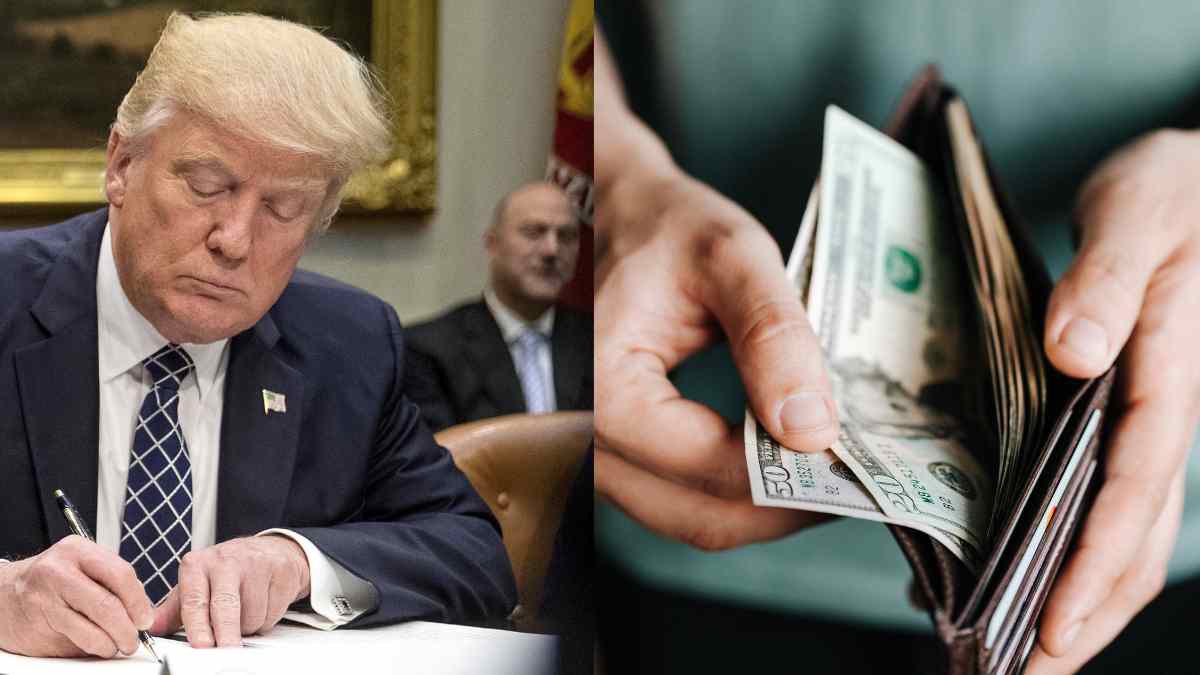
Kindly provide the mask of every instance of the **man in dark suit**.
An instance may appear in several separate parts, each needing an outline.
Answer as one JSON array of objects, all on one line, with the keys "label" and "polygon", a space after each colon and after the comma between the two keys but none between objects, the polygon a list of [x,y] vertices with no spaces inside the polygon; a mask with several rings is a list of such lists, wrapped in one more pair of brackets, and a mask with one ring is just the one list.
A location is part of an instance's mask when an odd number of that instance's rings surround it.
[{"label": "man in dark suit", "polygon": [[413,325],[407,335],[406,389],[430,426],[437,431],[449,425],[511,413],[592,409],[592,316],[556,304],[565,283],[573,276],[578,255],[580,228],[567,195],[555,185],[537,182],[518,189],[500,202],[484,238],[490,261],[490,283],[481,299],[460,305],[423,324]]},{"label": "man in dark suit", "polygon": [[[329,225],[346,178],[385,148],[387,133],[375,91],[361,63],[313,30],[264,17],[172,15],[149,62],[120,108],[107,147],[106,208],[44,229],[0,234],[0,482],[0,632],[0,649],[39,656],[113,655],[137,650],[136,629],[169,632],[183,626],[193,646],[235,645],[244,634],[268,630],[284,615],[322,627],[371,625],[408,619],[470,621],[507,616],[515,602],[515,587],[495,519],[444,450],[437,445],[402,388],[402,333],[393,308],[361,291],[295,267],[309,239]],[[52,495],[59,488],[75,499],[84,520],[95,525],[97,544],[71,535]]]}]

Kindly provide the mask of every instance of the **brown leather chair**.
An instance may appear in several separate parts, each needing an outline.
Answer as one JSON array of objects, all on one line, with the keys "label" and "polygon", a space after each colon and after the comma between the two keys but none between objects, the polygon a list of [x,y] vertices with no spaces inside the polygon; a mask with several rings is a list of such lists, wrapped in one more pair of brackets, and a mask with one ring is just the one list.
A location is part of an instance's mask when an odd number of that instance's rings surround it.
[{"label": "brown leather chair", "polygon": [[541,603],[545,578],[570,487],[593,436],[593,413],[573,411],[537,415],[521,414],[503,416],[449,427],[434,435],[438,442],[449,450],[457,464],[490,507],[501,525],[503,538],[516,579],[520,604],[511,617],[518,628],[533,629]]}]

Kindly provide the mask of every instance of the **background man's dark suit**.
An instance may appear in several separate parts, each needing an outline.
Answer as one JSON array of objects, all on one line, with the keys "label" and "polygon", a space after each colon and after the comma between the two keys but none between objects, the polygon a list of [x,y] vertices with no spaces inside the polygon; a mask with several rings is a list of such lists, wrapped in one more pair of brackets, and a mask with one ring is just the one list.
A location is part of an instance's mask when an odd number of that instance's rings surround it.
[{"label": "background man's dark suit", "polygon": [[[484,300],[461,304],[429,322],[414,325],[406,332],[407,348],[405,387],[410,398],[420,406],[423,417],[434,430],[464,422],[525,411],[525,400],[511,354],[498,325]],[[590,410],[593,406],[592,356],[593,330],[592,316],[558,305],[551,337],[552,366],[557,410]]]},{"label": "background man's dark suit", "polygon": [[[444,450],[437,446],[402,389],[402,335],[394,309],[370,295],[319,275],[298,270],[277,303],[255,326],[231,339],[220,441],[216,534],[218,542],[274,527],[288,527],[311,540],[325,554],[375,586],[379,608],[351,625],[368,625],[410,618],[457,621],[507,616],[516,600],[513,578],[495,519]],[[107,212],[101,210],[41,229],[0,234],[0,520],[0,558],[36,554],[68,533],[51,495],[59,487],[72,496],[88,521],[95,523],[99,424],[96,295],[97,258]],[[263,388],[286,396],[286,413],[264,413]]]}]

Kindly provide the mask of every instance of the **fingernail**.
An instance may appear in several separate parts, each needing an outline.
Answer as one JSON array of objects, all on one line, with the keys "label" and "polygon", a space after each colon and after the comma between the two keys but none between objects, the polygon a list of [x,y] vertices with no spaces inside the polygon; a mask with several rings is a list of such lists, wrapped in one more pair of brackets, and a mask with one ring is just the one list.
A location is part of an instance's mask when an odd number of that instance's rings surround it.
[{"label": "fingernail", "polygon": [[1075,640],[1079,633],[1083,622],[1076,622],[1070,626],[1064,631],[1062,641],[1065,649],[1069,649]]},{"label": "fingernail", "polygon": [[818,429],[829,425],[832,420],[827,400],[823,394],[811,392],[807,392],[794,395],[785,400],[780,410],[780,424],[784,432],[808,431]]},{"label": "fingernail", "polygon": [[213,641],[208,633],[198,633],[193,637],[190,638],[191,645],[194,647],[204,648],[213,646]]},{"label": "fingernail", "polygon": [[1100,364],[1106,360],[1109,348],[1107,335],[1102,327],[1095,322],[1083,317],[1078,317],[1071,320],[1067,325],[1060,336],[1059,343],[1091,364]]}]

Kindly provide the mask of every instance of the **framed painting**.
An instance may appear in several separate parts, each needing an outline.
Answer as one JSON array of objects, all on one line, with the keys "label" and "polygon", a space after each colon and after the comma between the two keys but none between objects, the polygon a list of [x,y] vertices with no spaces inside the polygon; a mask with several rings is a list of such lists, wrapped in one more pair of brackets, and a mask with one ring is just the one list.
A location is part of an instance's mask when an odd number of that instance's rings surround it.
[{"label": "framed painting", "polygon": [[6,0],[0,3],[0,68],[7,74],[0,82],[0,208],[11,213],[57,215],[103,204],[104,145],[117,107],[145,61],[171,11],[252,11],[317,26],[347,48],[367,57],[389,93],[393,125],[393,141],[390,158],[353,176],[347,187],[346,211],[364,213],[431,210],[435,207],[437,164],[436,117],[437,0],[55,0]]}]

